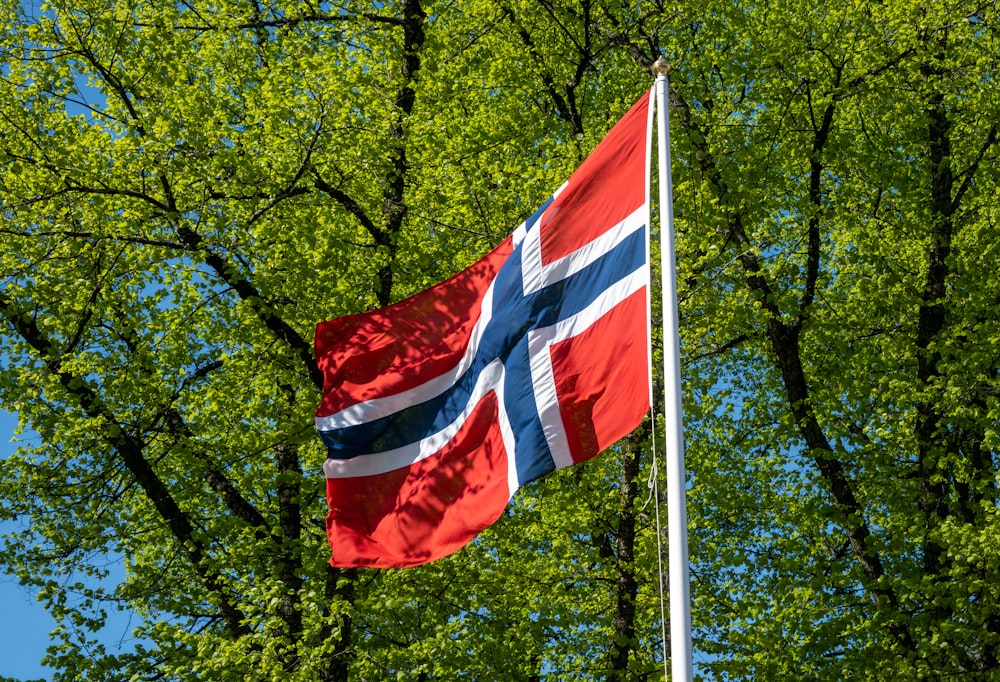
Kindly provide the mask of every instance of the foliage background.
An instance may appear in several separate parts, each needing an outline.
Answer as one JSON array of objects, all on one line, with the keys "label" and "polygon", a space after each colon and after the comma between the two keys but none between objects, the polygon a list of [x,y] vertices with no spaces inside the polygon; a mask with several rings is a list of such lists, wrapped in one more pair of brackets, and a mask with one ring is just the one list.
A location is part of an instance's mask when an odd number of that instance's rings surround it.
[{"label": "foliage background", "polygon": [[[405,571],[340,571],[326,567],[320,449],[310,421],[319,391],[309,340],[316,321],[395,301],[457,271],[502,238],[552,192],[650,83],[647,67],[660,52],[671,62],[671,106],[684,362],[696,661],[705,679],[992,679],[998,667],[997,437],[997,120],[997,9],[994,2],[899,3],[557,2],[139,2],[1,0],[0,5],[0,402],[38,435],[3,463],[0,514],[25,528],[6,535],[0,566],[39,596],[55,623],[47,660],[59,679],[650,679],[662,674],[656,547],[648,497],[649,429],[642,429],[591,464],[547,478],[519,493],[508,514],[466,550],[433,565]],[[137,613],[136,652],[111,651],[96,635],[109,608]],[[108,556],[124,556],[125,580],[99,584]]]}]

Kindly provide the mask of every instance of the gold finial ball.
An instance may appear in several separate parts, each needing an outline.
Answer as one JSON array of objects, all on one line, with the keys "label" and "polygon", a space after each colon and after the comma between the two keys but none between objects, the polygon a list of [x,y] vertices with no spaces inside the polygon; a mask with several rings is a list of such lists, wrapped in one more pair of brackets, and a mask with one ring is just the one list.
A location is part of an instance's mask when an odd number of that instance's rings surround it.
[{"label": "gold finial ball", "polygon": [[652,65],[651,70],[654,76],[662,74],[667,75],[671,69],[669,64],[661,54]]}]

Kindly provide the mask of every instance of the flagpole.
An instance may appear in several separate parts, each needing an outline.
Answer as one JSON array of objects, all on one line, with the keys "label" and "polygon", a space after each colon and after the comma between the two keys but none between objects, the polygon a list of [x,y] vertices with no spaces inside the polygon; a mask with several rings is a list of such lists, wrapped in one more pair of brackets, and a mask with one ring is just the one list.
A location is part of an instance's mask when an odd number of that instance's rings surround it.
[{"label": "flagpole", "polygon": [[678,317],[670,153],[668,93],[668,65],[661,55],[654,64],[657,119],[662,294],[664,359],[664,396],[668,517],[669,625],[670,634],[672,682],[692,682],[693,678],[685,484]]}]

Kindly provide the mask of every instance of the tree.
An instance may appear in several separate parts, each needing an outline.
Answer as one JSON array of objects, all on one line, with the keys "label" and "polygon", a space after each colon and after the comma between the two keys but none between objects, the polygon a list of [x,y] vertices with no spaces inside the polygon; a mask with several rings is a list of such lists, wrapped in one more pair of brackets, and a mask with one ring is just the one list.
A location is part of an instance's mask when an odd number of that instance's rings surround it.
[{"label": "tree", "polygon": [[996,673],[997,627],[996,563],[988,539],[996,536],[995,398],[997,386],[996,279],[982,259],[993,247],[996,140],[996,6],[964,3],[933,10],[918,5],[818,7],[795,3],[781,10],[720,4],[685,25],[689,42],[675,77],[675,122],[679,131],[677,203],[683,222],[682,270],[691,288],[683,306],[692,403],[694,457],[705,476],[698,484],[696,534],[716,558],[698,566],[698,606],[706,650],[721,657],[707,667],[738,677],[902,679]]},{"label": "tree", "polygon": [[[58,623],[49,659],[60,677],[203,679],[649,679],[661,674],[655,525],[642,481],[649,475],[651,429],[642,429],[601,458],[520,490],[508,514],[466,549],[440,562],[407,571],[342,571],[326,566],[320,448],[310,423],[320,387],[309,338],[316,321],[395,301],[457,271],[499,240],[555,189],[652,80],[645,70],[661,50],[671,62],[672,132],[681,302],[696,662],[709,679],[897,679],[995,675],[999,633],[997,534],[997,208],[997,9],[994,3],[813,5],[733,3],[488,2],[142,4],[68,0],[40,6],[5,0],[0,75],[0,400],[41,436],[4,463],[2,515],[32,520],[25,532],[6,538],[3,567],[37,592]],[[109,651],[93,634],[109,607],[140,614],[135,652]],[[89,580],[123,556],[126,579],[111,590]]]},{"label": "tree", "polygon": [[[545,540],[530,498],[512,528],[448,563],[402,574],[343,571],[326,567],[320,448],[310,423],[321,382],[308,338],[315,321],[393,301],[455,271],[509,231],[565,177],[644,87],[641,72],[626,83],[602,86],[602,47],[588,14],[524,5],[428,6],[409,0],[396,7],[272,4],[191,5],[71,3],[5,5],[2,127],[2,239],[3,399],[41,439],[6,462],[4,515],[31,517],[29,530],[7,539],[5,568],[35,589],[58,623],[48,661],[66,677],[165,677],[173,679],[344,679],[413,670],[439,675],[472,670],[471,660],[514,677],[538,677],[543,669],[584,669],[594,649],[576,649],[564,641],[577,594],[600,593],[584,626],[626,665],[634,625],[598,609],[614,596],[600,588],[616,569],[605,561],[598,576],[552,577],[556,555],[580,569],[611,542],[608,530],[592,531],[584,521],[615,512],[586,508],[584,518],[554,519],[575,529],[588,552],[531,556]],[[93,635],[108,607],[135,610],[141,617],[135,654],[109,651]],[[110,591],[85,578],[103,575],[109,557],[124,556],[126,579]],[[497,567],[520,555],[531,570],[514,582]],[[462,649],[442,658],[432,645],[453,642],[476,619]],[[508,655],[512,641],[535,653],[519,662]],[[540,595],[568,579],[560,600]],[[526,532],[528,547],[508,535]],[[553,646],[568,656],[554,665]],[[635,494],[624,493],[626,518]]]}]

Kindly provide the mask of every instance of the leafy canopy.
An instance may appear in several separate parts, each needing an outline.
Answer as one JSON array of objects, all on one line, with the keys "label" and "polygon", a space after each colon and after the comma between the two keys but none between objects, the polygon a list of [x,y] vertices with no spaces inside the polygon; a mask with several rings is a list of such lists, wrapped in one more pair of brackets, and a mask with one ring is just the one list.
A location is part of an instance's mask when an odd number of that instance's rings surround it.
[{"label": "leafy canopy", "polygon": [[[407,571],[341,571],[326,566],[321,451],[310,421],[321,388],[310,346],[316,321],[389,303],[453,274],[495,244],[557,187],[652,81],[646,68],[661,51],[671,63],[671,125],[682,333],[695,660],[704,679],[912,679],[995,674],[1000,633],[997,507],[998,338],[997,15],[996,3],[657,3],[568,2],[202,3],[0,0],[0,402],[19,415],[25,440],[2,467],[0,515],[24,522],[6,537],[0,565],[34,592],[55,621],[48,663],[60,679],[648,679],[662,670],[656,529],[649,492],[650,430],[645,427],[597,460],[520,490],[507,515],[468,548],[440,562]],[[99,632],[110,609],[139,615],[131,647],[112,647]]]}]

